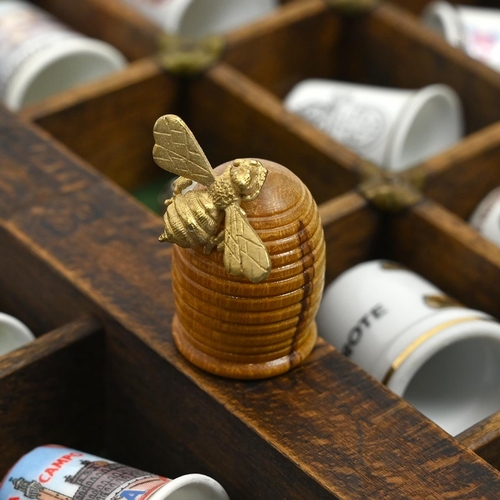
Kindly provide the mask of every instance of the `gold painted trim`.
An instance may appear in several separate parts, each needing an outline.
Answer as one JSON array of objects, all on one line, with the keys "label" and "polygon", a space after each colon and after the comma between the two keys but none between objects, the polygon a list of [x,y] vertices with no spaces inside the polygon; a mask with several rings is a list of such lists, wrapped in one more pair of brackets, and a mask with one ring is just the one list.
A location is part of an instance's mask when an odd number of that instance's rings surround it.
[{"label": "gold painted trim", "polygon": [[395,360],[390,367],[382,381],[383,385],[387,385],[393,375],[407,359],[418,347],[431,338],[445,329],[458,324],[476,320],[485,321],[494,321],[484,317],[476,316],[467,316],[469,317],[457,318],[446,322],[431,329],[416,339],[409,345],[403,351]]},{"label": "gold painted trim", "polygon": [[423,298],[424,303],[428,306],[434,309],[440,309],[452,307],[464,308],[465,306],[455,299],[444,294],[436,294],[432,295],[425,295]]}]

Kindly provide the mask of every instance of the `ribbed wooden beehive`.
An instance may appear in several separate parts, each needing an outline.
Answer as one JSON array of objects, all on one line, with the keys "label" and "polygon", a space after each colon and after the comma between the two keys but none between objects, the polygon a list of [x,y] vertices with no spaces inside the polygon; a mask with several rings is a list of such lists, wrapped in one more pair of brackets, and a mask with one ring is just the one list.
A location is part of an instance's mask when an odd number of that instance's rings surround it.
[{"label": "ribbed wooden beehive", "polygon": [[[249,379],[265,378],[280,374],[299,364],[313,349],[317,336],[315,318],[322,295],[325,265],[325,243],[317,207],[308,189],[293,173],[281,165],[260,159],[269,172],[259,196],[254,201],[241,203],[251,224],[265,244],[271,257],[272,269],[269,277],[261,283],[252,283],[245,278],[232,276],[224,269],[222,252],[214,251],[207,256],[202,249],[186,249],[174,245],[173,258],[173,283],[176,311],[173,323],[173,334],[177,347],[192,363],[209,372],[230,378]],[[215,168],[216,175],[220,175],[230,163]]]}]

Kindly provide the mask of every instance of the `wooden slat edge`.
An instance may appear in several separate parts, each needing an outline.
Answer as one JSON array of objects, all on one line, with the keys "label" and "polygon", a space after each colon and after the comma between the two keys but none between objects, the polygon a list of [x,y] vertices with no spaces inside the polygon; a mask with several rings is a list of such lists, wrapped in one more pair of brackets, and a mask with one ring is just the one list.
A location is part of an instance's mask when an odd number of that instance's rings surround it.
[{"label": "wooden slat edge", "polygon": [[461,219],[431,200],[425,199],[410,210],[396,216],[391,220],[392,256],[422,275],[469,307],[480,309],[500,319],[500,305],[497,299],[500,295],[500,248],[485,239]]},{"label": "wooden slat edge", "polygon": [[500,470],[500,411],[490,416],[455,437],[462,444],[473,451],[493,466]]},{"label": "wooden slat edge", "polygon": [[81,86],[61,92],[56,95],[50,97],[39,103],[33,104],[22,109],[16,114],[25,120],[34,122],[41,121],[51,116],[75,106],[105,97],[112,93],[126,89],[130,86],[139,84],[151,78],[157,77],[162,71],[154,57],[149,58],[144,58],[129,64],[122,70],[109,75],[97,81],[91,82]]},{"label": "wooden slat edge", "polygon": [[226,36],[227,48],[227,52],[238,51],[238,45],[252,43],[252,41],[269,33],[285,29],[290,25],[303,20],[308,17],[317,15],[327,9],[326,3],[320,0],[302,0],[290,2],[280,7],[273,13],[261,19],[257,22],[240,28],[230,32]]},{"label": "wooden slat edge", "polygon": [[95,317],[88,316],[77,319],[45,334],[31,342],[1,357],[0,358],[0,379],[26,367],[31,364],[51,355],[55,354],[61,349],[98,333],[103,330],[103,325],[100,320]]}]

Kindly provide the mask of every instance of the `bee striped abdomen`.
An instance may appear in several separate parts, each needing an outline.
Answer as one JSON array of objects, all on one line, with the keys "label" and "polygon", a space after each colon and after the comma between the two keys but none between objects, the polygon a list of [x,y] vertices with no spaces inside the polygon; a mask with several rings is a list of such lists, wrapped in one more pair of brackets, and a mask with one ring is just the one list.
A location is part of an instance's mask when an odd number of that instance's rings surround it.
[{"label": "bee striped abdomen", "polygon": [[164,232],[167,241],[174,242],[180,246],[185,247],[191,247],[202,246],[208,242],[211,237],[217,234],[224,212],[216,209],[210,197],[206,191],[191,191],[183,195],[174,197],[172,202],[167,208],[164,218],[165,227]]}]

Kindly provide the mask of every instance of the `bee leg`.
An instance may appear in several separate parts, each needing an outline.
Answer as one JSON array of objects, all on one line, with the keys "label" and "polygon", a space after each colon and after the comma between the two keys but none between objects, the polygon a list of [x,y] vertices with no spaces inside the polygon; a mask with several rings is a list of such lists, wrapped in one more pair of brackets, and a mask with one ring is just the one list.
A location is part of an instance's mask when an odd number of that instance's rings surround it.
[{"label": "bee leg", "polygon": [[212,252],[213,248],[217,245],[215,237],[213,237],[204,245],[203,249],[204,253],[208,255],[209,254]]},{"label": "bee leg", "polygon": [[210,254],[215,246],[219,252],[223,250],[223,245],[221,248],[221,244],[223,244],[224,238],[224,230],[222,230],[218,235],[214,236],[211,237],[204,246],[203,249],[205,254]]},{"label": "bee leg", "polygon": [[182,194],[182,191],[191,185],[193,181],[190,179],[180,176],[173,183],[174,190],[173,191],[174,196]]},{"label": "bee leg", "polygon": [[222,251],[224,250],[225,232],[225,229],[222,229],[219,233],[215,238],[217,246],[217,251],[221,252]]}]

